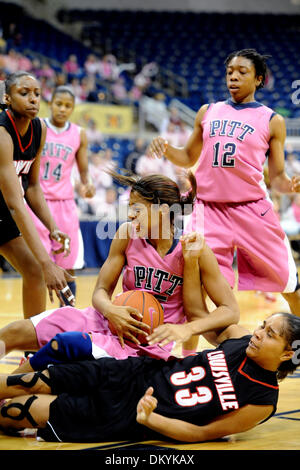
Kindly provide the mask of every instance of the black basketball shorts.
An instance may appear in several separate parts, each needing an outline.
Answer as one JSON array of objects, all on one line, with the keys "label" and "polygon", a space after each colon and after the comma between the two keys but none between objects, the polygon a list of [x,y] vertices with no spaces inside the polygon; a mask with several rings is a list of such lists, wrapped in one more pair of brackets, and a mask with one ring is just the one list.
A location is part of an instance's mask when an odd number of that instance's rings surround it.
[{"label": "black basketball shorts", "polygon": [[1,201],[0,199],[0,246],[1,246],[10,241],[20,236],[21,235],[19,230],[16,224],[3,200]]},{"label": "black basketball shorts", "polygon": [[139,400],[144,394],[144,384],[138,378],[138,371],[142,364],[137,357],[133,362],[105,358],[94,361],[88,361],[50,366],[48,370],[50,375],[52,395],[59,395],[50,405],[49,419],[46,428],[38,430],[38,436],[47,441],[78,442],[95,442],[111,440],[140,439],[144,434],[144,427],[136,423],[136,407]]}]

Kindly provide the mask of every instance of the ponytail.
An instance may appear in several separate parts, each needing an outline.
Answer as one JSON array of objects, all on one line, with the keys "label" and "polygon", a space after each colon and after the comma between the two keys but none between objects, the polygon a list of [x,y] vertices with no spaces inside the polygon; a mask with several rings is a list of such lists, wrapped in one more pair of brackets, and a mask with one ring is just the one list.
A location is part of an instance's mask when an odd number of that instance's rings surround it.
[{"label": "ponytail", "polygon": [[[134,174],[126,175],[120,174],[112,170],[108,169],[105,171],[118,183],[123,186],[131,187],[132,191],[136,191],[144,199],[154,204],[167,204],[172,209],[177,208],[176,215],[186,215],[192,212],[193,207],[196,196],[197,188],[196,180],[194,174],[190,171],[185,175],[190,185],[190,189],[185,194],[181,194],[178,184],[168,177],[160,174],[152,174],[145,176],[139,176]],[[172,223],[174,218],[174,213],[171,209],[170,214]]]},{"label": "ponytail", "polygon": [[186,193],[182,194],[181,195],[180,200],[180,204],[182,208],[182,213],[183,215],[187,215],[191,213],[193,209],[194,203],[196,197],[197,191],[197,184],[196,179],[194,175],[190,170],[186,175],[186,177],[190,184],[190,188]]}]

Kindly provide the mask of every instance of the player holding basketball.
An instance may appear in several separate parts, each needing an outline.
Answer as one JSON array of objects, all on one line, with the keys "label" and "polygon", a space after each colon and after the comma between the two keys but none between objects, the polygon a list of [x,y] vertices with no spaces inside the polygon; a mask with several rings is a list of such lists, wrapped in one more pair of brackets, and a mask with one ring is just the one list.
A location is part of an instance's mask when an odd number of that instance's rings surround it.
[{"label": "player holding basketball", "polygon": [[[35,373],[0,376],[0,398],[13,398],[0,408],[0,426],[6,429],[38,428],[38,435],[48,441],[65,441],[72,442],[132,439],[138,440],[161,439],[162,435],[179,441],[196,442],[215,439],[248,430],[270,418],[275,414],[278,398],[278,381],[293,373],[299,364],[300,325],[300,317],[287,313],[277,313],[267,318],[252,334],[237,324],[211,331],[205,337],[216,348],[206,350],[179,360],[160,361],[147,357],[131,358],[121,361],[110,358],[53,366]],[[187,268],[185,280],[185,303],[193,316],[210,317],[203,306],[203,298],[199,298],[203,275],[197,268],[190,272]],[[203,244],[191,246],[187,257],[192,265],[197,266],[203,254]],[[197,319],[190,323],[195,326],[201,321]]]},{"label": "player holding basketball", "polygon": [[[147,334],[148,327],[139,322],[141,315],[137,310],[127,306],[113,305],[112,296],[117,283],[122,273],[123,291],[141,289],[155,295],[164,308],[164,322],[174,324],[183,324],[196,318],[184,307],[183,296],[185,269],[196,269],[201,272],[201,278],[204,288],[216,307],[207,317],[205,302],[201,303],[205,317],[200,317],[198,309],[196,317],[201,319],[195,335],[239,321],[239,311],[236,301],[229,285],[220,272],[214,255],[200,236],[201,255],[197,266],[190,266],[190,243],[195,243],[194,235],[186,235],[181,241],[175,230],[175,212],[171,211],[171,207],[176,207],[181,215],[186,206],[192,209],[197,184],[193,175],[189,174],[191,189],[185,196],[181,194],[176,183],[170,179],[161,175],[152,175],[144,177],[129,177],[112,173],[116,181],[131,188],[128,214],[131,222],[122,224],[113,239],[108,257],[100,271],[92,299],[93,306],[82,310],[66,307],[52,311],[47,311],[27,321],[14,322],[0,330],[0,338],[6,345],[6,352],[18,349],[38,350],[54,337],[57,333],[75,331],[91,334],[95,357],[105,354],[121,359],[131,356],[148,355],[158,358],[168,359],[172,349],[172,342],[162,347],[156,344],[145,346],[141,345],[135,336],[137,332]],[[111,334],[108,322],[112,323],[118,335]],[[197,293],[199,304],[202,297],[200,288]]]},{"label": "player holding basketball", "polygon": [[[93,197],[95,191],[94,187],[90,182],[88,171],[87,144],[86,131],[68,120],[74,109],[75,97],[71,89],[66,86],[59,86],[54,90],[50,104],[50,118],[45,119],[47,130],[45,145],[41,154],[40,177],[40,184],[49,208],[57,225],[70,236],[70,253],[67,257],[62,253],[54,253],[57,249],[57,243],[49,238],[47,230],[38,218],[31,214],[41,239],[48,253],[52,257],[56,264],[64,268],[74,277],[75,269],[80,269],[84,266],[83,243],[79,226],[78,212],[74,198],[74,193],[71,179],[73,166],[76,162],[80,178],[82,196],[87,197]],[[75,280],[68,283],[75,298],[76,290]]]},{"label": "player holding basketball", "polygon": [[255,101],[255,92],[264,85],[266,74],[266,58],[251,48],[230,54],[226,60],[226,79],[231,98],[226,101],[202,106],[196,116],[193,132],[184,148],[175,148],[160,137],[155,138],[151,144],[150,151],[152,155],[161,158],[163,155],[177,166],[190,167],[198,163],[196,171],[197,187],[197,199],[191,219],[187,225],[187,231],[199,230],[215,254],[222,272],[233,287],[235,279],[232,263],[236,248],[240,290],[254,290],[280,292],[288,302],[292,313],[300,316],[300,293],[297,272],[288,241],[275,214],[264,183],[263,168],[267,154],[270,182],[277,191],[284,193],[300,192],[300,177],[289,178],[284,170],[284,145],[286,133],[284,119],[269,108]]},{"label": "player holding basketball", "polygon": [[300,340],[300,318],[288,313],[277,313],[269,317],[251,334],[240,325],[232,325],[210,337],[218,347],[206,350],[179,360],[161,361],[147,357],[136,357],[121,361],[109,358],[52,366],[45,370],[28,374],[4,375],[0,376],[0,398],[10,398],[0,408],[0,425],[3,430],[37,428],[37,435],[47,441],[83,442],[111,441],[129,439],[135,440],[162,439],[162,435],[178,441],[197,442],[211,440],[246,431],[274,416],[278,399],[278,380],[293,372],[299,364],[298,352],[292,349]]},{"label": "player holding basketball", "polygon": [[23,277],[23,309],[25,319],[46,310],[46,285],[49,292],[50,298],[53,302],[53,289],[59,298],[63,289],[66,296],[71,298],[72,294],[67,285],[67,281],[72,277],[64,270],[53,263],[42,244],[24,203],[24,199],[46,227],[48,232],[48,236],[64,246],[68,236],[59,230],[53,219],[46,203],[38,180],[40,156],[45,139],[46,129],[44,124],[37,117],[40,101],[40,86],[36,79],[29,73],[21,71],[8,76],[4,83],[4,99],[3,110],[0,115],[0,253]]}]

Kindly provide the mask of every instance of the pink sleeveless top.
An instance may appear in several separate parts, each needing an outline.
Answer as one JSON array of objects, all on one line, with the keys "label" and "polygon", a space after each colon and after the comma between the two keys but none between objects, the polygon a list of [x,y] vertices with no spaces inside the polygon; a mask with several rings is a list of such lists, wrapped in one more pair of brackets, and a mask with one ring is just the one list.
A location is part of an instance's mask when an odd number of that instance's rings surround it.
[{"label": "pink sleeveless top", "polygon": [[71,175],[73,167],[76,161],[76,154],[80,146],[80,127],[72,123],[68,122],[64,131],[58,133],[46,118],[47,131],[46,140],[41,156],[40,175],[40,183],[46,199],[55,200],[59,200],[74,199],[74,194],[71,179]]},{"label": "pink sleeveless top", "polygon": [[197,185],[198,189],[197,194],[198,198],[207,201],[229,203],[236,203],[248,201],[254,201],[266,197],[267,191],[263,176],[263,167],[269,147],[270,134],[269,129],[269,123],[274,114],[273,110],[257,102],[238,104],[230,100],[209,105],[202,121],[203,133],[203,146],[196,172]]},{"label": "pink sleeveless top", "polygon": [[160,256],[151,244],[144,239],[130,239],[126,251],[127,264],[124,270],[123,277],[123,291],[136,289],[147,291],[155,296],[160,302],[164,310],[164,322],[175,323],[182,323],[186,321],[183,308],[182,288],[183,282],[183,259],[181,246],[180,242],[162,258]]}]

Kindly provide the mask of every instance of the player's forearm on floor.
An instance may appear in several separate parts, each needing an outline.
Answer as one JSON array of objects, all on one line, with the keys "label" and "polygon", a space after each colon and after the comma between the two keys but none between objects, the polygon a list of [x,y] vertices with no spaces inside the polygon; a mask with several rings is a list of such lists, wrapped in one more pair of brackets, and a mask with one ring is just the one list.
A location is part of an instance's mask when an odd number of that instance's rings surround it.
[{"label": "player's forearm on floor", "polygon": [[169,418],[163,416],[153,412],[149,417],[147,421],[144,425],[150,429],[158,433],[175,440],[185,442],[198,442],[202,441],[206,439],[201,427],[192,424],[181,420]]}]

